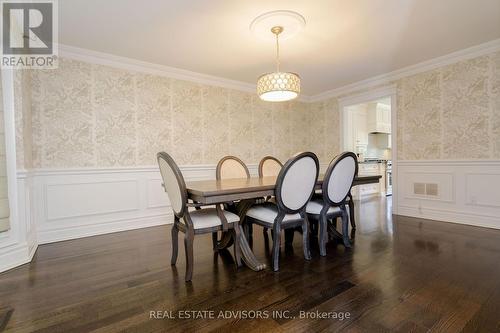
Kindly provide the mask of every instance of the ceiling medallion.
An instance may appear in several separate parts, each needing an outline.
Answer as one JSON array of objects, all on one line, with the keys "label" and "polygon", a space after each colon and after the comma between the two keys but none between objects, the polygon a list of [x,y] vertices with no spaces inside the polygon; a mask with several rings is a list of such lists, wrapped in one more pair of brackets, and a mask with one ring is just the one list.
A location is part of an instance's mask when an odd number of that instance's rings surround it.
[{"label": "ceiling medallion", "polygon": [[[305,25],[305,20],[300,14],[289,11],[273,11],[275,12],[266,13],[258,17],[251,23],[250,28],[252,32],[258,36],[269,35],[274,37],[276,42],[276,71],[271,73],[264,74],[259,77],[257,83],[257,93],[260,98],[265,101],[276,102],[288,101],[297,98],[300,92],[300,78],[298,74],[290,72],[282,72],[280,69],[280,64],[279,41],[280,35],[287,39],[296,35]],[[266,33],[262,34],[266,28],[268,29]],[[290,32],[286,29],[290,27]]]}]

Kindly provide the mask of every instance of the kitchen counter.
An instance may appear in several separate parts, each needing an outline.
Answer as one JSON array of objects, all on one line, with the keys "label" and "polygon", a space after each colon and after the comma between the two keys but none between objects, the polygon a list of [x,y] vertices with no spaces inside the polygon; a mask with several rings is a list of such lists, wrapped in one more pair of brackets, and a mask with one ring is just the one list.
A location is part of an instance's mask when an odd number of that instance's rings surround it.
[{"label": "kitchen counter", "polygon": [[386,163],[389,161],[387,160],[373,160],[369,161],[361,161],[357,162],[360,164],[379,164]]},{"label": "kitchen counter", "polygon": [[365,197],[385,195],[387,190],[386,185],[386,171],[390,160],[377,159],[379,160],[375,160],[361,161],[357,163],[359,163],[358,174],[365,176],[373,176],[377,175],[382,177],[378,184],[370,184],[359,186],[353,188],[352,193],[354,198],[359,200]]}]

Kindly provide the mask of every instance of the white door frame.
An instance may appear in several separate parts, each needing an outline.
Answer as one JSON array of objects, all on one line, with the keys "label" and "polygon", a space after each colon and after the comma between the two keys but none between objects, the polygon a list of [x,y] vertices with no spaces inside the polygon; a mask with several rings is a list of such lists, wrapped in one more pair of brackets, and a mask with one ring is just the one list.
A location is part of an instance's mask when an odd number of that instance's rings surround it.
[{"label": "white door frame", "polygon": [[392,201],[392,213],[397,215],[397,195],[398,197],[397,188],[397,160],[398,162],[397,153],[397,90],[395,85],[389,85],[383,87],[374,89],[369,91],[351,95],[339,99],[340,123],[340,145],[342,150],[345,150],[344,144],[344,135],[347,131],[347,126],[346,107],[358,104],[370,102],[379,99],[387,97],[391,97],[391,138],[392,170],[393,190]]}]

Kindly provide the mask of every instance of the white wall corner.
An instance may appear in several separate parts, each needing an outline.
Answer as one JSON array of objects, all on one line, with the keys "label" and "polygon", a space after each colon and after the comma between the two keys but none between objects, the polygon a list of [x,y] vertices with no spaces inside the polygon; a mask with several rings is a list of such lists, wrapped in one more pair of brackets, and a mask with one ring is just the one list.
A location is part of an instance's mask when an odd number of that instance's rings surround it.
[{"label": "white wall corner", "polygon": [[37,248],[37,242],[35,229],[32,224],[31,213],[32,215],[31,201],[29,195],[30,184],[26,182],[25,178],[18,179],[16,169],[15,117],[14,102],[14,82],[13,71],[4,69],[2,72],[2,81],[4,113],[6,160],[9,205],[10,211],[10,228],[7,232],[3,233],[0,239],[0,272],[4,271],[29,262],[32,258]]}]

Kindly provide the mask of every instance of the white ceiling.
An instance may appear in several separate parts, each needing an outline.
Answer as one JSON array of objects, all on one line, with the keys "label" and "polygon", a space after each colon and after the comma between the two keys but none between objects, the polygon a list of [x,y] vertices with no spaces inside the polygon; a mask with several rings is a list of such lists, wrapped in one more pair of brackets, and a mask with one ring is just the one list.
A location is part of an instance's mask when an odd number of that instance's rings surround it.
[{"label": "white ceiling", "polygon": [[338,0],[258,0],[246,1],[224,0],[65,0],[59,2],[59,41],[64,44],[249,83],[254,83],[260,74],[274,70],[274,45],[254,37],[249,30],[249,24],[258,15],[271,10],[284,9],[296,11],[305,17],[307,24],[303,32],[296,37],[281,44],[282,70],[297,72],[301,75],[303,94],[313,95],[492,40],[500,38],[500,0]]}]

